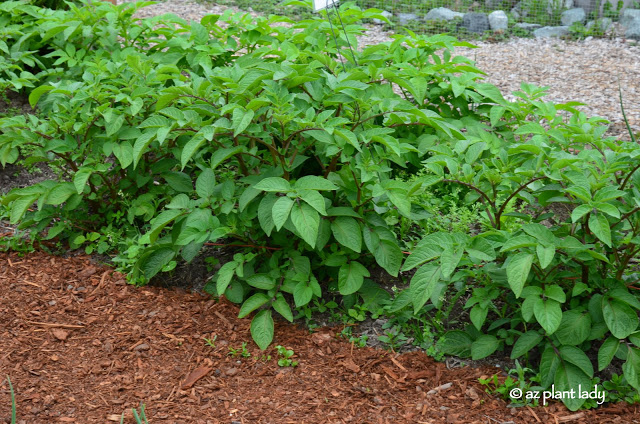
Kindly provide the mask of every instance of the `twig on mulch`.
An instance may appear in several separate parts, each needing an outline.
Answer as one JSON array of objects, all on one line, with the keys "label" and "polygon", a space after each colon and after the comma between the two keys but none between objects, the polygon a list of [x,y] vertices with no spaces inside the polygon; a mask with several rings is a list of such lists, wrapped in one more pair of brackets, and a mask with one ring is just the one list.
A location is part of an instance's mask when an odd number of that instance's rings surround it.
[{"label": "twig on mulch", "polygon": [[86,326],[82,325],[61,324],[55,323],[49,323],[30,321],[24,321],[30,324],[38,325],[47,327],[56,328],[63,328],[76,329],[83,328]]}]

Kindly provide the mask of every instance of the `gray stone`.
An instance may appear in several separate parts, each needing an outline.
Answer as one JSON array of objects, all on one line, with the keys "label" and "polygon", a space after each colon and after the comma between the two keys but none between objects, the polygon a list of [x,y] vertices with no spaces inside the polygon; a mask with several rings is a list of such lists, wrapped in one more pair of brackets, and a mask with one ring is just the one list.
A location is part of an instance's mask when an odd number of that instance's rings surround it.
[{"label": "gray stone", "polygon": [[508,30],[508,18],[505,12],[501,10],[496,11],[492,12],[488,15],[488,19],[491,30],[495,31],[502,30]]},{"label": "gray stone", "polygon": [[515,26],[525,30],[532,31],[534,30],[542,27],[543,26],[539,24],[529,23],[516,23]]},{"label": "gray stone", "polygon": [[489,21],[487,17],[484,13],[479,13],[473,12],[464,14],[463,19],[462,26],[470,32],[475,33],[481,33],[485,31],[490,29]]},{"label": "gray stone", "polygon": [[583,8],[574,8],[564,11],[561,15],[561,22],[563,26],[570,26],[576,22],[584,23],[586,19],[586,14]]},{"label": "gray stone", "polygon": [[[573,7],[579,7],[584,9],[587,15],[595,11],[597,12],[598,16],[602,16],[607,1],[610,5],[610,10],[617,10],[619,0],[603,0],[599,1],[593,0],[574,0],[574,4]],[[627,6],[628,0],[623,0],[623,11]],[[601,6],[598,8],[598,4]]]},{"label": "gray stone", "polygon": [[633,19],[627,26],[626,24],[625,37],[627,38],[636,40],[640,40],[640,17]]},{"label": "gray stone", "polygon": [[505,3],[504,0],[485,0],[485,5],[486,9],[491,10],[493,10],[500,9],[503,5]]},{"label": "gray stone", "polygon": [[637,20],[640,19],[640,9],[626,9],[622,14],[621,18],[620,19],[620,24],[625,27],[627,27],[631,24],[633,20]]},{"label": "gray stone", "polygon": [[435,8],[430,10],[425,17],[425,20],[429,21],[430,20],[448,20],[446,21],[452,20],[457,17],[462,18],[464,14],[459,12],[452,11],[452,10],[444,7]]},{"label": "gray stone", "polygon": [[519,2],[511,9],[511,13],[513,17],[517,20],[521,17],[525,18],[527,14],[526,13],[526,12],[522,10],[522,6],[521,2]]},{"label": "gray stone", "polygon": [[[380,13],[380,14],[390,20],[393,16],[393,13],[392,13],[385,10]],[[373,21],[374,25],[375,24],[381,25],[387,23],[380,19],[374,18]]]},{"label": "gray stone", "polygon": [[587,22],[586,27],[587,31],[593,29],[597,22],[598,27],[599,26],[600,31],[606,32],[612,28],[613,21],[609,18],[600,18],[595,21],[591,21]]},{"label": "gray stone", "polygon": [[415,14],[411,13],[398,13],[397,16],[398,21],[401,25],[405,25],[409,23],[411,21],[418,21],[419,17]]},{"label": "gray stone", "polygon": [[533,31],[533,35],[537,38],[541,38],[558,37],[565,36],[569,34],[569,26],[546,26]]}]

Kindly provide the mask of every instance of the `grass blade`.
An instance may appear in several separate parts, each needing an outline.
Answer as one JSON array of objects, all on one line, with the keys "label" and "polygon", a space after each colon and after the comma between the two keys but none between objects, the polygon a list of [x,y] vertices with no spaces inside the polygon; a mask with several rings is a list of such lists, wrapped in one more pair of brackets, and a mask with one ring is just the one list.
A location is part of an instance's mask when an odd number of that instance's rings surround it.
[{"label": "grass blade", "polygon": [[635,135],[634,135],[627,118],[623,104],[623,100],[620,82],[619,83],[619,92],[620,104],[623,117],[626,126],[630,136],[632,142],[636,143]]}]

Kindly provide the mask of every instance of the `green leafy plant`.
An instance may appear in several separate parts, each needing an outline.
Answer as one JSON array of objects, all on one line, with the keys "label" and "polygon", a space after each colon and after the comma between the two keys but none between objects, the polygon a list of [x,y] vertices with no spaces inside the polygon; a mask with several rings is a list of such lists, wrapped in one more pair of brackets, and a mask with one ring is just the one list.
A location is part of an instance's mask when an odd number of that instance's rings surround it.
[{"label": "green leafy plant", "polygon": [[206,345],[211,347],[214,348],[215,348],[215,342],[217,338],[217,334],[216,336],[215,334],[213,338],[203,338],[203,341],[204,339]]},{"label": "green leafy plant", "polygon": [[[137,424],[148,424],[148,420],[147,420],[145,412],[145,405],[141,403],[140,408],[140,412],[137,411],[136,408],[132,408],[132,412],[133,416],[136,421]],[[124,412],[121,417],[120,424],[124,424],[124,417],[125,419]]]},{"label": "green leafy plant", "polygon": [[229,347],[229,355],[233,357],[234,358],[240,357],[247,358],[251,357],[251,355],[247,348],[247,343],[243,341],[241,348],[237,349],[233,348],[234,347]]},{"label": "green leafy plant", "polygon": [[7,381],[9,388],[11,403],[11,424],[16,424],[17,422],[17,409],[14,390],[11,381],[9,377],[7,375]]},{"label": "green leafy plant", "polygon": [[293,350],[285,348],[285,347],[278,345],[276,348],[279,357],[278,362],[278,366],[283,367],[296,367],[299,362],[291,359],[295,354]]}]

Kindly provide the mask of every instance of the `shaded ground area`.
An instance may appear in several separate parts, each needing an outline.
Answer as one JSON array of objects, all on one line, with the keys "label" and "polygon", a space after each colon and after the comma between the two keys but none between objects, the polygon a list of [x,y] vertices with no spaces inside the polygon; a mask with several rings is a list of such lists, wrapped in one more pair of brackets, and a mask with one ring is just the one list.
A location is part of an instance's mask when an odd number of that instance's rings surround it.
[{"label": "shaded ground area", "polygon": [[[490,368],[448,368],[417,351],[400,355],[370,348],[357,348],[335,337],[335,330],[323,329],[312,334],[296,326],[277,324],[274,344],[293,349],[299,367],[278,367],[275,347],[262,353],[251,342],[248,320],[237,320],[237,307],[223,300],[219,302],[197,294],[154,287],[137,289],[126,284],[122,276],[95,265],[88,257],[59,258],[39,253],[22,256],[0,253],[0,378],[10,377],[15,386],[19,423],[98,423],[119,422],[121,413],[144,402],[150,423],[547,423],[640,423],[638,407],[624,404],[610,405],[597,410],[572,413],[556,403],[547,408],[508,408],[505,402],[485,394],[476,379],[496,372]],[[0,422],[9,422],[10,403],[7,383],[0,384]],[[231,347],[239,352],[237,356],[229,355]],[[134,422],[129,411],[125,423]],[[241,353],[244,342],[247,350],[244,357]],[[207,344],[205,338],[216,342]]]}]

